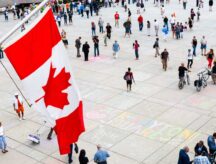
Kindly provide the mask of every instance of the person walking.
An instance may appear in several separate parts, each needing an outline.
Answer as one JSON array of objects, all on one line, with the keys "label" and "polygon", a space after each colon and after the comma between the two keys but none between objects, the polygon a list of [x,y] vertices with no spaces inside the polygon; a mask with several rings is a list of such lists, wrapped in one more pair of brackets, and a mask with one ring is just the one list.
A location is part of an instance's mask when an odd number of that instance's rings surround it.
[{"label": "person walking", "polygon": [[167,41],[168,29],[169,28],[165,25],[164,24],[162,30],[163,36],[163,40],[166,41]]},{"label": "person walking", "polygon": [[119,27],[119,21],[120,17],[118,12],[116,10],[115,16],[114,14],[115,23],[115,27]]},{"label": "person walking", "polygon": [[86,152],[83,148],[80,152],[79,157],[79,163],[82,164],[88,164],[89,162],[88,156],[87,158],[86,156]]},{"label": "person walking", "polygon": [[98,36],[94,36],[93,38],[94,48],[94,57],[99,56],[99,41]]},{"label": "person walking", "polygon": [[22,97],[17,93],[15,93],[14,96],[15,97],[14,100],[13,104],[14,110],[14,112],[15,110],[19,118],[19,120],[25,120],[24,115],[24,109]]},{"label": "person walking", "polygon": [[154,22],[155,36],[158,37],[159,25],[158,21],[155,19]]},{"label": "person walking", "polygon": [[201,53],[202,57],[204,55],[206,55],[207,43],[207,39],[206,41],[205,36],[203,36],[200,42],[201,44]]},{"label": "person walking", "polygon": [[129,67],[127,72],[126,72],[124,76],[124,80],[126,80],[127,93],[128,92],[132,90],[132,83],[134,82],[135,83],[134,77],[132,71],[131,73],[131,68]]},{"label": "person walking", "polygon": [[147,35],[150,36],[150,32],[151,26],[149,19],[147,22]]},{"label": "person walking", "polygon": [[160,56],[159,49],[159,38],[156,38],[155,42],[153,46],[154,49],[155,47],[155,57]]},{"label": "person walking", "polygon": [[4,58],[4,54],[3,49],[0,44],[0,59],[3,59]]},{"label": "person walking", "polygon": [[163,66],[164,71],[168,70],[167,69],[167,62],[169,58],[169,54],[167,50],[165,48],[164,50],[161,54],[162,68]]},{"label": "person walking", "polygon": [[98,23],[99,28],[99,32],[102,33],[104,32],[103,28],[104,24],[104,22],[100,16]]},{"label": "person walking", "polygon": [[206,54],[208,62],[208,68],[211,69],[213,60],[214,58],[214,53],[213,49],[209,49],[211,50]]},{"label": "person walking", "polygon": [[77,57],[81,57],[80,53],[81,41],[81,37],[79,37],[79,38],[75,40],[75,46],[77,49]]},{"label": "person walking", "polygon": [[187,0],[183,0],[183,9],[186,10],[187,2]]},{"label": "person walking", "polygon": [[214,0],[209,0],[209,11],[212,11],[213,1]]},{"label": "person walking", "polygon": [[70,10],[68,14],[69,24],[72,24],[73,23],[72,18],[73,16],[73,12],[71,11]]},{"label": "person walking", "polygon": [[63,15],[64,21],[64,25],[67,25],[67,21],[68,17],[67,19],[67,13],[65,11]]},{"label": "person walking", "polygon": [[190,48],[189,50],[188,48],[188,52],[187,59],[188,59],[187,68],[188,69],[192,68],[193,62],[193,55]]},{"label": "person walking", "polygon": [[142,31],[143,27],[143,18],[141,14],[138,18],[139,30],[140,31]]},{"label": "person walking", "polygon": [[68,42],[66,33],[62,28],[61,37],[64,44],[65,48],[68,48]]},{"label": "person walking", "polygon": [[86,40],[85,44],[83,44],[82,50],[84,54],[84,61],[88,61],[88,59],[89,51],[90,47],[87,41]]},{"label": "person walking", "polygon": [[135,40],[134,44],[133,42],[133,47],[135,51],[135,56],[137,61],[139,58],[139,53],[138,52],[140,45],[139,45],[137,40]]},{"label": "person walking", "polygon": [[197,40],[195,36],[194,36],[192,40],[192,45],[193,51],[193,55],[196,56],[196,52],[197,44]]},{"label": "person walking", "polygon": [[110,40],[111,38],[112,27],[111,26],[108,22],[106,28],[107,36]]},{"label": "person walking", "polygon": [[57,15],[56,19],[58,23],[58,26],[61,27],[61,15],[59,15],[61,14]]},{"label": "person walking", "polygon": [[90,9],[89,5],[86,5],[85,10],[87,18],[89,19],[89,15]]},{"label": "person walking", "polygon": [[78,153],[78,149],[79,149],[77,144],[76,143],[72,143],[71,145],[70,143],[70,153],[68,153],[68,163],[71,164],[73,161],[72,157],[73,153],[74,150],[77,155]]},{"label": "person walking", "polygon": [[124,36],[125,38],[127,34],[128,35],[130,39],[131,24],[131,21],[128,19],[123,25],[125,28],[125,36]]},{"label": "person walking", "polygon": [[94,162],[98,164],[107,164],[107,158],[110,157],[110,156],[107,151],[103,150],[102,150],[100,145],[97,145],[97,149],[98,149],[94,156]]},{"label": "person walking", "polygon": [[7,151],[8,153],[6,140],[4,134],[4,129],[1,122],[0,123],[0,148],[2,151],[2,153],[7,153]]},{"label": "person walking", "polygon": [[95,36],[96,34],[96,27],[94,22],[91,22],[91,23],[92,36]]},{"label": "person walking", "polygon": [[104,38],[104,46],[107,46],[107,34],[105,34],[103,38]]},{"label": "person walking", "polygon": [[119,52],[120,48],[119,43],[116,41],[115,41],[112,48],[113,50],[113,55],[115,59],[118,57],[117,53]]}]

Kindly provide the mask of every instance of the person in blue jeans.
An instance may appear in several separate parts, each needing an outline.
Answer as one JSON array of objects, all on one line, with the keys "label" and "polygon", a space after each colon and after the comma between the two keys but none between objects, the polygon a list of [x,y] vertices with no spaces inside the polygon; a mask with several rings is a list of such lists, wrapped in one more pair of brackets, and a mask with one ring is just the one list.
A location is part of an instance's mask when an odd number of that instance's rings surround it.
[{"label": "person in blue jeans", "polygon": [[99,56],[99,41],[98,36],[94,36],[93,38],[94,46],[94,57]]},{"label": "person in blue jeans", "polygon": [[197,44],[197,40],[195,36],[194,36],[192,40],[192,45],[193,51],[193,55],[196,56],[196,52]]},{"label": "person in blue jeans", "polygon": [[8,151],[6,148],[7,146],[4,134],[4,130],[1,121],[0,124],[0,148],[2,151],[2,153],[7,153]]}]

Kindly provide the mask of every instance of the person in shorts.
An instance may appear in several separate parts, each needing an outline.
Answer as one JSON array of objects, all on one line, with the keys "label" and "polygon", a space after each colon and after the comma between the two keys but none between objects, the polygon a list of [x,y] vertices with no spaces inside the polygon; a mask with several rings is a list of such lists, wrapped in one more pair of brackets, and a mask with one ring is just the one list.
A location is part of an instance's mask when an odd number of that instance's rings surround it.
[{"label": "person in shorts", "polygon": [[135,82],[134,77],[133,78],[133,73],[131,72],[131,68],[129,67],[127,72],[125,73],[124,78],[126,81],[127,91],[131,91],[132,86],[132,82],[136,83]]}]

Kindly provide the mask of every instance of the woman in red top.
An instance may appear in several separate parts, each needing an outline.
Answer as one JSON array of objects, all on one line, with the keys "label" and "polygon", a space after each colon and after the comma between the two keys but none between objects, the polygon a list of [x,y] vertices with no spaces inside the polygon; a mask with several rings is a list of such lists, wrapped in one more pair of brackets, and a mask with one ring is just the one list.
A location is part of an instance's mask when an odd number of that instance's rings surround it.
[{"label": "woman in red top", "polygon": [[134,77],[133,78],[133,73],[131,72],[131,68],[129,67],[127,72],[125,73],[124,78],[126,81],[127,91],[131,91],[132,86],[132,82],[136,83],[135,82]]},{"label": "woman in red top", "polygon": [[213,49],[209,49],[211,50],[207,53],[208,67],[209,68],[213,67],[212,66],[212,62],[214,58],[214,53]]}]

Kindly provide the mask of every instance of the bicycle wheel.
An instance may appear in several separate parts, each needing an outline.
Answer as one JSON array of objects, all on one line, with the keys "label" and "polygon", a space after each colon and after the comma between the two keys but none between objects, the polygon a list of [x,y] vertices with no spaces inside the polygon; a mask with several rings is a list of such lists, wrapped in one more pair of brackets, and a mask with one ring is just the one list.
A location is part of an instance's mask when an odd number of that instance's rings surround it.
[{"label": "bicycle wheel", "polygon": [[179,89],[183,89],[184,85],[184,82],[181,80],[180,80],[178,85]]},{"label": "bicycle wheel", "polygon": [[197,85],[196,88],[197,92],[200,92],[201,88],[202,87]]},{"label": "bicycle wheel", "polygon": [[187,74],[186,78],[187,76],[187,84],[190,85],[190,78],[188,74]]}]

